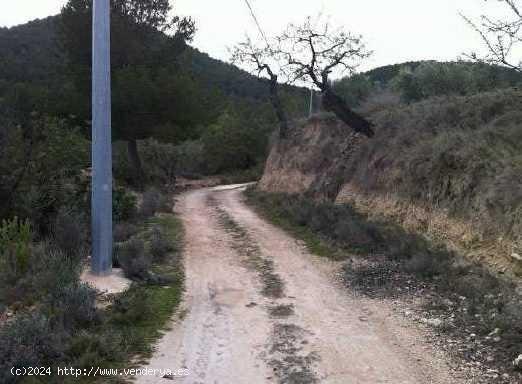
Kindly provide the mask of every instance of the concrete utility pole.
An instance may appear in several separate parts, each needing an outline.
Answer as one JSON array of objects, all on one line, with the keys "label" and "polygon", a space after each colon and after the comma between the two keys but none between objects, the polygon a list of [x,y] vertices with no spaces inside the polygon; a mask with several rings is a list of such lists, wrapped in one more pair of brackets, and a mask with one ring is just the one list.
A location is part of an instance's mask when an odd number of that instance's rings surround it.
[{"label": "concrete utility pole", "polygon": [[112,160],[111,133],[111,87],[110,64],[110,0],[93,0],[93,7],[92,94],[92,228],[92,272],[97,275],[107,275],[111,273],[112,267]]}]

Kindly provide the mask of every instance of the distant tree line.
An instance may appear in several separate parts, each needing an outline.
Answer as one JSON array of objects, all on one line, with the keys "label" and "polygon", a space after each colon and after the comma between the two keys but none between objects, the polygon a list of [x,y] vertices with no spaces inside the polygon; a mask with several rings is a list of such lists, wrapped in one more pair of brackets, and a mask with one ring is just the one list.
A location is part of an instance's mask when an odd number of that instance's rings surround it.
[{"label": "distant tree line", "polygon": [[404,103],[410,103],[437,96],[463,95],[470,95],[497,89],[517,86],[522,83],[522,75],[511,69],[482,63],[462,62],[442,62],[429,61],[425,62],[408,63],[380,68],[341,79],[333,83],[333,87],[349,106],[357,107],[374,95],[387,91],[396,92]]}]

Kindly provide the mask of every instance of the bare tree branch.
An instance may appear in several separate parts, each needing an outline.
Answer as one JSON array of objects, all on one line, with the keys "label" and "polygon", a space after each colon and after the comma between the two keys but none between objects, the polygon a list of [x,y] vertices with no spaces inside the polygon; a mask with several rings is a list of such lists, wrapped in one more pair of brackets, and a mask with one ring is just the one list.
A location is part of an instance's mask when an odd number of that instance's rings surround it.
[{"label": "bare tree branch", "polygon": [[503,65],[518,71],[522,71],[522,62],[514,58],[515,50],[522,46],[522,5],[519,0],[498,0],[498,2],[503,3],[507,9],[513,16],[512,20],[494,19],[486,15],[482,15],[480,24],[473,21],[468,17],[461,14],[461,16],[479,35],[487,49],[488,53],[481,56],[474,52],[465,55],[473,60],[485,62],[491,64]]},{"label": "bare tree branch", "polygon": [[[271,103],[274,108],[280,124],[280,137],[286,137],[288,130],[288,120],[281,100],[279,94],[279,76],[272,67],[271,62],[273,63],[274,53],[267,42],[266,48],[261,48],[257,46],[247,37],[245,41],[238,44],[232,51],[232,62],[246,67],[252,73],[260,77],[266,74],[269,80],[270,97]],[[279,69],[280,74],[285,72],[281,69]]]},{"label": "bare tree branch", "polygon": [[370,56],[371,52],[367,51],[361,37],[346,32],[341,29],[333,29],[328,21],[319,23],[319,18],[315,24],[310,16],[300,25],[290,24],[286,30],[277,38],[273,54],[281,62],[281,66],[288,75],[288,81],[293,83],[298,82],[310,82],[322,91],[324,108],[333,112],[342,120],[354,130],[369,137],[374,135],[371,123],[364,118],[348,108],[342,98],[335,94],[330,84],[330,75],[334,72],[339,75],[346,73],[353,74],[362,60]]}]

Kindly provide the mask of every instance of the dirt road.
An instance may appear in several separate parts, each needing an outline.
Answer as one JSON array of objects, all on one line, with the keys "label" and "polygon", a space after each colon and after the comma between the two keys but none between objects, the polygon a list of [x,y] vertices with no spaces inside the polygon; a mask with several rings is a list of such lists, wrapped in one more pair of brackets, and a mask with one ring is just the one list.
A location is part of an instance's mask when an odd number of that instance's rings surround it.
[{"label": "dirt road", "polygon": [[367,300],[352,294],[337,281],[339,265],[312,255],[297,241],[280,229],[266,222],[242,202],[241,187],[233,186],[187,192],[180,197],[177,208],[186,228],[185,265],[186,269],[186,293],[181,316],[176,317],[169,332],[164,336],[147,368],[158,369],[188,368],[189,376],[183,378],[142,376],[137,383],[166,383],[170,381],[189,384],[324,383],[361,384],[391,383],[395,384],[456,383],[464,382],[452,376],[442,356],[424,343],[420,331],[406,327],[392,312],[388,304]]}]

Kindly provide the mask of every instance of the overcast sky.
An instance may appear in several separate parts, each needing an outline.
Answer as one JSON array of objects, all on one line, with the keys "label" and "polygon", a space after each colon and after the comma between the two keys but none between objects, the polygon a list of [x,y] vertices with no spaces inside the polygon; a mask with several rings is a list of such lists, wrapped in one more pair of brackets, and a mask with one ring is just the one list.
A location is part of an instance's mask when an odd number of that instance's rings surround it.
[{"label": "overcast sky", "polygon": [[[335,24],[344,26],[346,30],[363,35],[369,49],[373,50],[374,54],[363,69],[413,60],[429,59],[442,60],[455,60],[464,53],[482,47],[476,35],[465,23],[459,15],[460,12],[475,18],[492,8],[498,7],[495,1],[489,2],[482,0],[283,0],[250,0],[258,16],[260,22],[267,34],[277,34],[290,22],[299,22],[309,15],[314,15],[320,12],[331,17]],[[247,34],[254,38],[258,36],[255,25],[243,0],[171,0],[177,14],[193,16],[198,24],[198,32],[193,45],[214,57],[227,61],[229,56],[227,49]],[[0,26],[11,26],[58,13],[65,0],[0,0]]]}]

